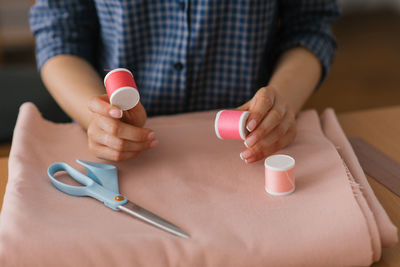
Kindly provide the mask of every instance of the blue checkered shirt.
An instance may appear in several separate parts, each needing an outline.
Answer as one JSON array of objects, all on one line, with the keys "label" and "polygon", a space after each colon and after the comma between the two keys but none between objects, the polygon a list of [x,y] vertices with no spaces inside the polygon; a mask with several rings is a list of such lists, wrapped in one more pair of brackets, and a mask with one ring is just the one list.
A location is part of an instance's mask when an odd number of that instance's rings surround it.
[{"label": "blue checkered shirt", "polygon": [[277,59],[285,50],[297,46],[304,46],[313,52],[320,60],[323,67],[323,78],[330,67],[336,47],[330,28],[332,23],[339,15],[338,5],[335,0],[242,0],[238,1],[218,0],[151,0],[147,1],[131,0],[37,0],[30,12],[30,25],[36,39],[37,64],[40,69],[49,58],[62,54],[72,54],[83,58],[90,62],[103,77],[108,69],[123,67],[130,69],[133,73],[141,95],[141,101],[149,115],[167,114],[200,110],[235,107],[250,99],[260,87],[267,85]]}]

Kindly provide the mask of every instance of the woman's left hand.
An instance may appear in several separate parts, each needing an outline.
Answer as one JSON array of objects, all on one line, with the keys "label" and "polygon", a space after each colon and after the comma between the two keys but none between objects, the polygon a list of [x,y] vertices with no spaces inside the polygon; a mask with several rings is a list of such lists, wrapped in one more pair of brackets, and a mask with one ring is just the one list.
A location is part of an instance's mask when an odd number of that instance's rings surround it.
[{"label": "woman's left hand", "polygon": [[244,142],[247,148],[240,153],[240,157],[247,163],[251,163],[265,158],[275,152],[289,145],[294,139],[296,135],[296,126],[295,115],[283,97],[281,97],[273,86],[267,86],[259,89],[252,99],[237,109],[240,110],[245,110],[250,112],[246,127],[250,133],[246,138]]}]

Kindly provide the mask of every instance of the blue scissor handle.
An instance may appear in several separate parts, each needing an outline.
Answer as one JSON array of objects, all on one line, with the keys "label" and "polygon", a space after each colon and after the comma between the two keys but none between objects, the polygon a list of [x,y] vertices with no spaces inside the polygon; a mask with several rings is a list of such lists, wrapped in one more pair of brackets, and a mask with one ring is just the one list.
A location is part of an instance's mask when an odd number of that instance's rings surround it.
[{"label": "blue scissor handle", "polygon": [[[87,170],[89,169],[88,173],[89,177],[85,175],[73,168],[69,165],[62,162],[58,162],[51,165],[48,169],[48,175],[52,182],[55,187],[61,191],[68,194],[75,196],[89,196],[94,198],[102,202],[107,206],[115,210],[118,210],[118,206],[124,205],[128,200],[120,195],[118,192],[118,186],[116,192],[109,188],[106,188],[102,182],[105,178],[102,174],[97,168],[101,167],[101,163],[89,162],[84,162]],[[65,171],[75,180],[82,184],[84,186],[72,186],[61,182],[54,178],[54,174],[59,171]],[[93,164],[95,168],[91,168],[90,164]]]},{"label": "blue scissor handle", "polygon": [[117,169],[114,165],[96,162],[87,161],[79,160],[79,159],[75,161],[80,164],[86,168],[87,174],[90,178],[100,185],[113,192],[119,194]]}]

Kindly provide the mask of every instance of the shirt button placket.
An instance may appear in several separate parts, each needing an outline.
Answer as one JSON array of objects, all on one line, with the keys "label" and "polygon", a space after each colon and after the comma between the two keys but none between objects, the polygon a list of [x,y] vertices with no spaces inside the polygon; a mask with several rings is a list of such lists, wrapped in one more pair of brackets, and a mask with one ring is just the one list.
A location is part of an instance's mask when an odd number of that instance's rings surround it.
[{"label": "shirt button placket", "polygon": [[178,3],[180,10],[185,11],[186,7],[186,5],[185,1],[179,1]]},{"label": "shirt button placket", "polygon": [[177,60],[173,63],[173,67],[180,79],[179,89],[179,93],[181,100],[185,102],[187,92],[186,91],[186,66],[187,49],[189,34],[189,29],[187,11],[187,1],[183,0],[178,0],[177,5],[180,23],[182,23],[182,30],[180,31],[179,44],[180,48],[177,56]]}]

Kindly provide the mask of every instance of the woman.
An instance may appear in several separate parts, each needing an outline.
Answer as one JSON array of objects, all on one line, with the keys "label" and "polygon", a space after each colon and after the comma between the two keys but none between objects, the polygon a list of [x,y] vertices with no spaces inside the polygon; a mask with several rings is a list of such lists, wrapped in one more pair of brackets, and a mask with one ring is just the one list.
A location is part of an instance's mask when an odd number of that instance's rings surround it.
[{"label": "woman", "polygon": [[[286,146],[294,139],[296,132],[295,115],[328,72],[336,47],[330,28],[332,23],[340,14],[335,0],[323,0],[207,1],[183,1],[87,0],[37,0],[30,13],[30,23],[37,42],[37,62],[45,85],[62,108],[87,131],[90,150],[98,157],[113,160],[124,160],[138,156],[141,151],[152,148],[158,144],[155,134],[151,129],[143,128],[147,115],[154,115],[233,107],[250,112],[247,127],[250,133],[244,142],[246,146],[239,156],[247,163],[255,162]],[[124,112],[110,105],[104,93],[102,78],[105,70],[124,66],[133,72],[141,95],[141,103],[131,110]]]}]

